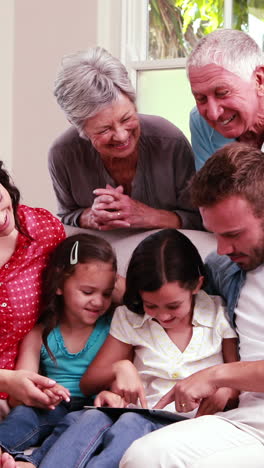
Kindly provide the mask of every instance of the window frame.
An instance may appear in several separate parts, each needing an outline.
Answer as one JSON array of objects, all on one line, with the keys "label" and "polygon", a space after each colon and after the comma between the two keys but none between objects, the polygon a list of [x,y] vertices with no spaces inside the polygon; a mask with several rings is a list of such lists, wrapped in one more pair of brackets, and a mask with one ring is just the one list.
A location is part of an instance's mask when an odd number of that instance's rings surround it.
[{"label": "window frame", "polygon": [[[122,0],[121,7],[121,47],[120,56],[121,60],[129,71],[130,77],[133,85],[137,90],[137,74],[139,71],[150,70],[173,69],[179,68],[184,69],[186,66],[186,58],[155,60],[147,60],[148,38],[147,32],[148,30],[148,0]],[[233,0],[225,0],[224,5],[224,28],[232,28],[232,22]]]}]

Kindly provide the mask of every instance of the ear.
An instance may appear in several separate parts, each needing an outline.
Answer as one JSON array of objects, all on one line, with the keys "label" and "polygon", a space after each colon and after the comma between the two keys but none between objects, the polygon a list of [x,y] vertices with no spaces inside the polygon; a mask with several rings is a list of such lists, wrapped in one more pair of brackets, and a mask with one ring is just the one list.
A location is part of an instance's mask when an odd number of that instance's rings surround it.
[{"label": "ear", "polygon": [[63,292],[61,288],[57,288],[56,293],[56,295],[63,295]]},{"label": "ear", "polygon": [[204,276],[200,276],[198,282],[197,286],[195,288],[192,292],[192,294],[197,294],[198,292],[201,288],[203,284],[204,280]]},{"label": "ear", "polygon": [[260,66],[258,67],[257,67],[255,72],[256,88],[258,96],[264,96],[264,66]]}]

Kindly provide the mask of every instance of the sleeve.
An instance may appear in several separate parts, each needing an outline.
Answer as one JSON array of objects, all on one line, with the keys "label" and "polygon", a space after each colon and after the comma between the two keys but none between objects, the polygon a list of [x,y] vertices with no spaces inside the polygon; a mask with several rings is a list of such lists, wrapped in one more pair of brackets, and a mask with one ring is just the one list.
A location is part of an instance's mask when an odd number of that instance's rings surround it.
[{"label": "sleeve", "polygon": [[212,150],[210,146],[210,141],[209,134],[205,133],[206,127],[201,125],[201,117],[197,109],[198,108],[193,108],[190,114],[190,119],[189,123],[191,135],[191,139],[192,147],[194,152],[195,160],[195,166],[197,171],[203,166],[206,161],[212,154]]},{"label": "sleeve", "polygon": [[214,297],[217,309],[215,325],[216,332],[222,339],[233,338],[237,338],[237,334],[231,325],[228,318],[227,313],[226,307],[223,304],[223,302],[221,298],[217,296]]},{"label": "sleeve", "polygon": [[110,330],[110,335],[111,335],[118,340],[128,344],[134,345],[134,341],[133,339],[134,335],[134,331],[130,321],[129,316],[128,318],[129,313],[128,309],[124,306],[119,306],[116,310],[112,319]]},{"label": "sleeve", "polygon": [[70,179],[68,175],[69,168],[65,162],[67,159],[67,151],[69,151],[66,146],[58,145],[54,144],[49,151],[48,162],[48,166],[53,186],[57,201],[58,211],[57,213],[63,223],[69,225],[78,226],[78,219],[83,210],[76,203],[72,195],[72,190],[70,186]]},{"label": "sleeve", "polygon": [[175,173],[175,188],[177,196],[177,202],[175,212],[181,218],[182,224],[182,229],[204,230],[201,217],[199,211],[193,207],[190,197],[190,191],[189,187],[191,178],[195,172],[193,151],[187,139],[180,130],[175,142],[173,160],[174,160],[173,164]]}]

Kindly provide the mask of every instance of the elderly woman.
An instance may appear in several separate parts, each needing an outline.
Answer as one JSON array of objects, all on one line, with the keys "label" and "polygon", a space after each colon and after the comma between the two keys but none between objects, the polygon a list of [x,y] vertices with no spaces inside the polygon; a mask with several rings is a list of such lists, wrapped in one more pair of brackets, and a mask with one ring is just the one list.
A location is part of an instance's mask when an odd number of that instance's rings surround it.
[{"label": "elderly woman", "polygon": [[203,37],[190,55],[187,62],[187,69],[192,91],[196,101],[197,107],[192,110],[190,117],[190,125],[192,140],[192,144],[196,160],[196,168],[200,169],[204,163],[217,149],[230,142],[236,140],[248,143],[261,149],[264,141],[264,55],[254,40],[243,31],[225,29],[215,31],[207,36]]},{"label": "elderly woman", "polygon": [[[14,369],[19,346],[22,339],[33,327],[39,314],[42,278],[42,271],[46,264],[51,252],[55,247],[65,236],[64,228],[60,221],[45,209],[33,208],[19,204],[20,195],[18,190],[12,183],[8,174],[3,168],[0,160],[0,287],[0,369],[10,370]],[[0,402],[0,420],[9,410],[6,400],[7,394],[2,392],[8,389],[15,376],[2,370],[0,378],[1,383]]]},{"label": "elderly woman", "polygon": [[71,55],[64,59],[55,84],[55,95],[68,120],[73,126],[55,141],[49,152],[49,168],[59,207],[59,215],[64,223],[87,228],[106,230],[118,228],[186,228],[197,229],[201,228],[200,216],[191,206],[187,185],[195,169],[192,151],[188,142],[179,129],[165,119],[156,116],[140,115],[136,111],[134,91],[125,68],[119,61],[102,48],[97,47],[86,52]]}]

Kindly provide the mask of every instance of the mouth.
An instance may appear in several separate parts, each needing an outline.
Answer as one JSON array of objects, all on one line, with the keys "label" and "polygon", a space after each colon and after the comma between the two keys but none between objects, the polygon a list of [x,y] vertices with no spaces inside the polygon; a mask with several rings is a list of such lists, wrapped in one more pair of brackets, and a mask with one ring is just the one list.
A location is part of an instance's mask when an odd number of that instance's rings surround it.
[{"label": "mouth", "polygon": [[231,260],[232,261],[236,263],[239,263],[244,260],[246,256],[242,254],[238,254],[240,255],[229,255],[229,257]]},{"label": "mouth", "polygon": [[5,229],[8,222],[8,215],[7,211],[1,212],[0,213],[0,229],[1,231]]},{"label": "mouth", "polygon": [[172,318],[167,320],[161,320],[160,323],[165,325],[168,324],[172,323],[175,319],[175,317]]},{"label": "mouth", "polygon": [[121,150],[125,149],[129,146],[130,142],[130,136],[125,142],[113,144],[111,146],[116,149],[119,150],[119,149]]},{"label": "mouth", "polygon": [[225,126],[227,125],[235,119],[236,115],[235,113],[232,117],[223,121],[218,122],[221,124],[219,125]]}]

